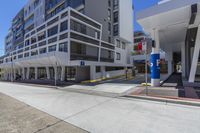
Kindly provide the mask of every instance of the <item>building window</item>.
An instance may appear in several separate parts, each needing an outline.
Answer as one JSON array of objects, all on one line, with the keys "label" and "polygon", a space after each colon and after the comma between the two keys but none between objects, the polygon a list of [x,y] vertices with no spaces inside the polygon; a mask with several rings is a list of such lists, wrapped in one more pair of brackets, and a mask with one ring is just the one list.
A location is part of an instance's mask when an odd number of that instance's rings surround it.
[{"label": "building window", "polygon": [[46,32],[43,32],[39,34],[38,37],[38,41],[40,41],[46,38]]},{"label": "building window", "polygon": [[64,43],[60,43],[59,46],[59,51],[62,52],[67,52],[68,50],[68,43],[66,42]]},{"label": "building window", "polygon": [[106,62],[114,62],[114,52],[110,50],[105,49],[101,49],[101,61]]},{"label": "building window", "polygon": [[118,25],[114,25],[114,27],[112,28],[114,28],[113,32],[114,36],[118,36],[119,32],[119,28]]},{"label": "building window", "polygon": [[64,31],[68,29],[68,21],[64,21],[63,23],[62,21],[60,28],[60,32]]},{"label": "building window", "polygon": [[37,43],[35,42],[37,41],[36,37],[32,37],[31,40],[31,44]]},{"label": "building window", "polygon": [[114,16],[113,21],[114,23],[118,23],[118,12],[114,12]]},{"label": "building window", "polygon": [[18,49],[20,49],[24,47],[24,44],[22,43],[18,45]]},{"label": "building window", "polygon": [[46,48],[42,48],[41,50],[40,48],[40,54],[45,54],[47,52]]},{"label": "building window", "polygon": [[111,34],[111,23],[108,23],[108,30],[110,36]]},{"label": "building window", "polygon": [[48,50],[49,52],[53,52],[56,51],[56,45],[52,45],[54,46],[49,46]]},{"label": "building window", "polygon": [[111,37],[109,35],[108,40],[108,42],[111,43]]},{"label": "building window", "polygon": [[102,72],[101,71],[101,67],[100,66],[96,66],[96,73]]},{"label": "building window", "polygon": [[38,51],[36,50],[37,51],[32,51],[31,53],[31,57],[32,56],[38,55]]},{"label": "building window", "polygon": [[113,10],[116,10],[118,7],[118,0],[113,0]]},{"label": "building window", "polygon": [[23,54],[19,55],[18,54],[18,59],[23,58]]},{"label": "building window", "polygon": [[122,44],[122,49],[126,49],[126,45],[123,41]]},{"label": "building window", "polygon": [[24,57],[29,57],[29,53],[26,53],[25,52]]},{"label": "building window", "polygon": [[72,20],[71,23],[71,29],[77,32],[79,32],[83,34],[86,34],[87,33],[87,29],[86,25],[80,23]]},{"label": "building window", "polygon": [[108,0],[108,6],[111,7],[111,0]]},{"label": "building window", "polygon": [[117,60],[121,60],[121,54],[120,53],[116,53],[116,58]]},{"label": "building window", "polygon": [[31,45],[30,44],[30,40],[26,40],[25,42],[25,46]]},{"label": "building window", "polygon": [[116,47],[121,48],[120,40],[117,39],[116,42]]},{"label": "building window", "polygon": [[34,8],[35,8],[39,5],[40,1],[41,0],[35,0],[34,3]]},{"label": "building window", "polygon": [[52,36],[58,33],[58,25],[57,25],[53,27],[49,29],[48,30],[48,37]]},{"label": "building window", "polygon": [[111,18],[111,11],[112,10],[108,9],[108,19],[110,22]]}]

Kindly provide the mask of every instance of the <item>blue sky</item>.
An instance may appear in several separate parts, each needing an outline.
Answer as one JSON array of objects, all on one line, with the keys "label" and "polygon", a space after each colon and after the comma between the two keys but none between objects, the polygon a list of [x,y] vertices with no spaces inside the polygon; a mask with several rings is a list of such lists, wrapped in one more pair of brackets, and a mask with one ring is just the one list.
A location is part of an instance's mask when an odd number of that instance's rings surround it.
[{"label": "blue sky", "polygon": [[[145,9],[154,5],[158,3],[160,0],[133,0],[135,10],[134,15],[136,16],[137,12],[141,10]],[[135,17],[134,20],[134,30],[136,31],[137,30],[141,30],[141,26],[137,23],[135,19],[137,18]]]},{"label": "blue sky", "polygon": [[[2,0],[0,6],[0,55],[4,54],[3,53],[4,45],[4,41],[5,37],[7,34],[9,27],[10,29],[12,19],[21,8],[26,4],[28,0]],[[149,7],[156,4],[156,3],[161,0],[133,0],[135,9],[135,14],[139,11],[141,10]],[[135,30],[141,30],[141,27],[137,24],[135,20],[134,21],[135,26]]]}]

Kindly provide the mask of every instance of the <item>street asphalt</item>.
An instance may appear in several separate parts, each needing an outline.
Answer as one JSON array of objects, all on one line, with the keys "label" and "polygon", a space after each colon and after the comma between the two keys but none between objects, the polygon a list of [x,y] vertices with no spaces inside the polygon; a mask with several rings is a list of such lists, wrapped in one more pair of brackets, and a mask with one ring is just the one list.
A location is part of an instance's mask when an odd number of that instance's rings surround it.
[{"label": "street asphalt", "polygon": [[[160,132],[165,133],[199,133],[200,129],[200,108],[198,107],[175,104],[151,101],[146,100],[119,98],[115,98],[71,92],[41,87],[36,87],[16,84],[2,83],[0,81],[0,93],[10,96],[35,108],[59,119],[92,133],[156,133]],[[17,120],[24,117],[19,115]],[[35,122],[29,123],[31,126]],[[0,119],[2,119],[3,115]]]}]

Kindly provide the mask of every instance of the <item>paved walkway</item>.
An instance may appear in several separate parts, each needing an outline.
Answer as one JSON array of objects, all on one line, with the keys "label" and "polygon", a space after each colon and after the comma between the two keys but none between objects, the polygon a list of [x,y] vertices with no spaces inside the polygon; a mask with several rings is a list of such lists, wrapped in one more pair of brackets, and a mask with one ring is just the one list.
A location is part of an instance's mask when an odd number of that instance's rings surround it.
[{"label": "paved walkway", "polygon": [[112,97],[116,97],[123,96],[133,93],[133,92],[138,90],[137,86],[139,85],[133,84],[121,84],[107,83],[103,83],[105,84],[94,85],[96,86],[80,85],[75,85],[64,87],[59,88],[59,89],[73,92],[77,92],[89,94],[94,95],[105,96]]},{"label": "paved walkway", "polygon": [[83,130],[70,124],[63,121],[47,114],[23,103],[1,93],[0,94],[0,133],[85,133],[87,132]]},{"label": "paved walkway", "polygon": [[6,94],[19,100],[29,105],[49,114],[92,133],[155,133],[159,132],[166,133],[174,132],[172,133],[199,133],[200,121],[200,108],[196,107],[180,105],[163,103],[150,101],[140,100],[133,99],[113,98],[76,93],[58,90],[47,88],[26,86],[24,85],[18,85],[6,83],[0,83],[0,92]]}]

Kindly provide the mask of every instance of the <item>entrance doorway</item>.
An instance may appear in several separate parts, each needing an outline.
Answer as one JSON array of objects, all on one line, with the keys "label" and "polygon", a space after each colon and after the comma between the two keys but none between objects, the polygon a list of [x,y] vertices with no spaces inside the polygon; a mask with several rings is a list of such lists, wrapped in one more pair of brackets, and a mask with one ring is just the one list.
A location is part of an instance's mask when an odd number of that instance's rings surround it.
[{"label": "entrance doorway", "polygon": [[76,67],[66,67],[65,69],[66,71],[65,76],[65,80],[68,81],[75,81],[76,79]]},{"label": "entrance doorway", "polygon": [[174,69],[174,72],[177,73],[182,73],[182,69],[181,60],[181,52],[177,52],[173,53],[173,63],[174,67],[173,65]]}]

